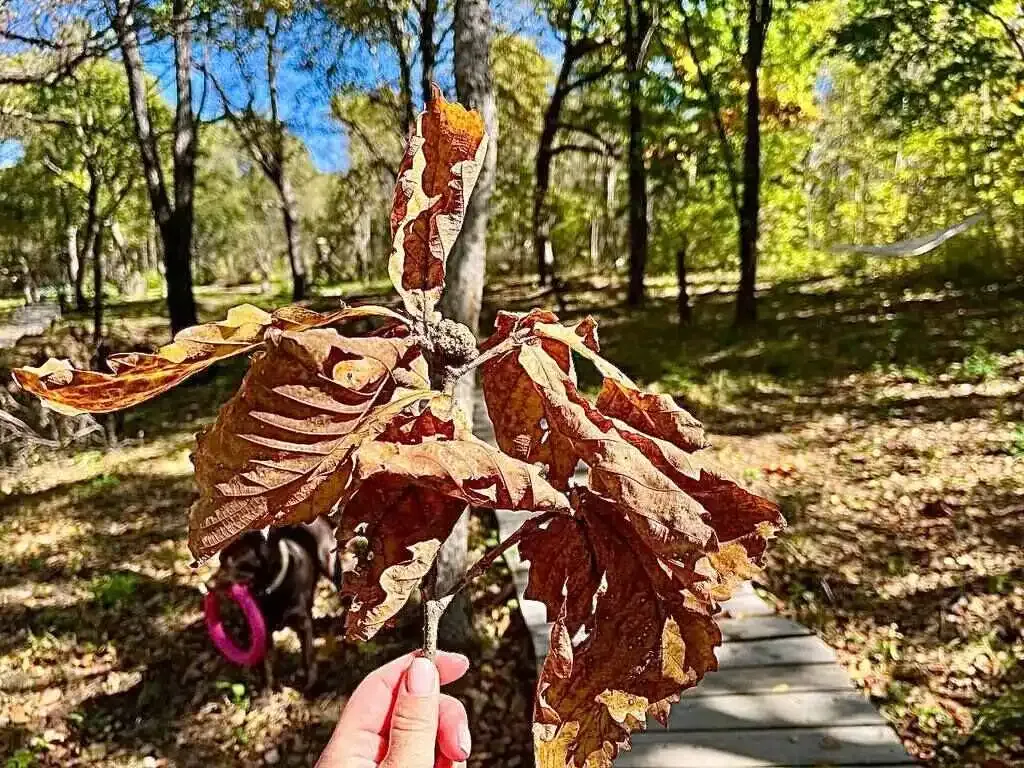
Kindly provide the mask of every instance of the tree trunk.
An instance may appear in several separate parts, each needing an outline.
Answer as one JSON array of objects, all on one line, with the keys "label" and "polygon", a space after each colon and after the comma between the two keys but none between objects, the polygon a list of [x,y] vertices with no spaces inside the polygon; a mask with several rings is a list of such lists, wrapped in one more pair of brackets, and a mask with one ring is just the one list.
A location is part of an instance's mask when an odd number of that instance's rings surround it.
[{"label": "tree trunk", "polygon": [[692,321],[692,312],[688,295],[686,259],[687,253],[687,247],[685,242],[679,246],[676,256],[676,271],[678,287],[678,309],[679,323],[680,327],[689,326]]},{"label": "tree trunk", "polygon": [[78,236],[78,227],[74,225],[68,225],[66,229],[68,268],[68,279],[74,293],[76,309],[83,312],[85,300],[80,279],[81,265]]},{"label": "tree trunk", "polygon": [[177,92],[173,150],[174,158],[175,199],[172,205],[165,180],[158,142],[149,111],[147,78],[134,16],[134,3],[130,0],[117,0],[113,24],[117,33],[127,79],[133,120],[152,212],[163,243],[168,309],[172,333],[198,323],[192,286],[191,259],[196,142],[195,123],[191,100],[191,32],[187,3],[183,0],[174,0],[174,20],[173,27]]},{"label": "tree trunk", "polygon": [[167,289],[167,301],[172,331],[175,333],[197,323],[191,271],[191,244],[193,232],[192,211],[188,210],[185,222],[181,220],[187,213],[183,211],[177,211],[167,225],[160,227],[164,256],[164,270]]},{"label": "tree trunk", "polygon": [[369,276],[369,266],[371,259],[372,237],[372,212],[368,205],[362,205],[353,228],[353,249],[356,277],[361,282],[365,282]]},{"label": "tree trunk", "polygon": [[93,342],[98,344],[103,337],[104,297],[103,298],[104,276],[103,251],[104,249],[103,222],[99,222],[94,235],[90,238],[92,243],[93,283],[93,290],[94,294],[93,301]]},{"label": "tree trunk", "polygon": [[307,271],[304,257],[302,252],[298,208],[295,198],[294,191],[289,180],[282,170],[280,182],[278,186],[284,227],[287,244],[287,252],[292,278],[292,301],[301,301],[306,297],[307,289]]},{"label": "tree trunk", "polygon": [[87,199],[85,230],[86,236],[84,244],[77,257],[77,270],[74,284],[76,308],[80,312],[86,312],[89,305],[84,293],[85,271],[86,260],[94,253],[96,239],[101,237],[102,222],[100,218],[99,207],[99,199],[100,185],[97,179],[90,177]]},{"label": "tree trunk", "polygon": [[432,92],[432,87],[435,77],[435,69],[437,54],[437,44],[435,40],[435,31],[438,8],[438,0],[424,0],[420,13],[420,30],[421,86],[421,91],[424,104],[430,100]]},{"label": "tree trunk", "polygon": [[643,4],[643,0],[626,0],[625,31],[628,100],[629,104],[629,142],[628,165],[629,197],[629,282],[627,302],[630,306],[641,306],[645,299],[644,281],[648,251],[649,231],[646,169],[644,154],[645,143],[644,130],[644,118],[641,89],[645,65],[645,50],[651,26],[651,19]]},{"label": "tree trunk", "polygon": [[535,164],[535,181],[532,216],[533,241],[538,281],[542,286],[547,284],[549,276],[547,258],[548,230],[546,218],[546,201],[550,186],[552,161],[554,157],[553,149],[563,106],[568,92],[568,85],[573,59],[564,56],[552,97],[545,111]]},{"label": "tree trunk", "polygon": [[[486,270],[489,205],[495,178],[499,126],[490,62],[492,25],[489,0],[455,0],[455,72],[458,99],[465,105],[480,111],[489,137],[489,143],[473,195],[468,204],[464,225],[449,262],[444,307],[446,316],[466,325],[476,334],[478,330]],[[463,577],[468,567],[468,511],[462,517],[439,553],[437,563],[437,585],[443,594]],[[466,646],[471,638],[468,599],[464,594],[454,602],[442,623],[441,634],[447,644],[454,647]],[[473,377],[464,377],[458,384],[456,395],[460,406],[472,419],[475,397]]]},{"label": "tree trunk", "polygon": [[760,206],[761,160],[759,72],[762,63],[765,38],[771,17],[771,0],[749,0],[748,23],[748,43],[745,64],[747,71],[748,85],[745,121],[746,125],[743,165],[743,191],[740,222],[740,266],[741,272],[736,309],[736,325],[751,325],[757,321],[756,292]]}]

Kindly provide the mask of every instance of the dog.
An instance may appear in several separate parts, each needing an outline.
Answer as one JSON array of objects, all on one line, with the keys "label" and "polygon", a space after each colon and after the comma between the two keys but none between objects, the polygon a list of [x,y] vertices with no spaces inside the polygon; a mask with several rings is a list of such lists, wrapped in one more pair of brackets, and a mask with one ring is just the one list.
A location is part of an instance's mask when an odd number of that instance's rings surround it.
[{"label": "dog", "polygon": [[316,586],[321,577],[327,578],[336,588],[340,588],[341,568],[339,567],[333,528],[325,518],[321,517],[310,524],[273,528],[267,534],[257,531],[248,532],[233,542],[221,552],[219,569],[214,584],[221,589],[233,583],[242,583],[249,587],[263,614],[268,634],[264,670],[268,689],[274,687],[273,654],[273,632],[290,626],[297,634],[301,645],[306,692],[311,690],[318,680],[313,642],[313,606]]}]

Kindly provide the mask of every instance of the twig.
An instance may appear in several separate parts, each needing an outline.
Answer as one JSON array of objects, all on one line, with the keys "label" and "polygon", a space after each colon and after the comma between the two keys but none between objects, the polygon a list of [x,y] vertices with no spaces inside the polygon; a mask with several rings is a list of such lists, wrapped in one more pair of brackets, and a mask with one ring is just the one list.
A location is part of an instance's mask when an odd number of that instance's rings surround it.
[{"label": "twig", "polygon": [[467,572],[463,579],[448,592],[448,597],[453,597],[467,587],[493,565],[495,561],[511,548],[521,542],[524,537],[534,532],[561,513],[551,511],[537,516],[526,521],[507,539],[481,557]]},{"label": "twig", "polygon": [[433,584],[426,591],[428,596],[424,603],[423,652],[426,658],[433,660],[437,654],[438,631],[440,620],[455,597],[488,569],[500,557],[512,547],[516,545],[527,535],[533,532],[552,519],[557,516],[558,512],[548,512],[525,521],[521,527],[507,539],[481,557],[467,572],[461,581],[457,584],[443,597],[437,598],[429,595],[433,590]]},{"label": "twig", "polygon": [[455,596],[449,595],[437,600],[428,600],[425,604],[423,650],[424,656],[431,661],[435,659],[438,648],[438,631],[440,620]]}]

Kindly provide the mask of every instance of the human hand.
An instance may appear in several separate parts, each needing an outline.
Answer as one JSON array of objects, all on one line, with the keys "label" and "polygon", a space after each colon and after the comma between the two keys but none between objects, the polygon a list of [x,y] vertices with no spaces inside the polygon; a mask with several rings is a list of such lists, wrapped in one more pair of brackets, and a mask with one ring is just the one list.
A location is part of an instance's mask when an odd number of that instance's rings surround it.
[{"label": "human hand", "polygon": [[439,687],[463,677],[469,666],[468,658],[460,654],[438,652],[434,663],[416,654],[409,654],[393,661],[368,675],[351,695],[331,738],[315,768],[463,768],[470,752],[471,742],[466,709],[457,699],[440,693]]}]

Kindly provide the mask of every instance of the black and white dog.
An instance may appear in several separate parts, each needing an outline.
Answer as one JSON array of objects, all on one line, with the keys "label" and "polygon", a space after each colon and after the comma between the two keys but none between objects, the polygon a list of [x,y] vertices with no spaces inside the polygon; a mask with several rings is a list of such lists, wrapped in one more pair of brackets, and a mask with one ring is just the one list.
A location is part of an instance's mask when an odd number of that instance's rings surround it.
[{"label": "black and white dog", "polygon": [[336,553],[336,542],[331,524],[322,517],[310,524],[269,529],[267,533],[251,530],[227,546],[220,554],[220,567],[215,578],[217,587],[225,587],[233,583],[241,583],[248,586],[259,605],[267,627],[267,655],[264,661],[266,684],[270,687],[274,686],[272,632],[287,627],[293,628],[301,643],[306,690],[312,689],[317,679],[316,663],[313,642],[313,608],[316,586],[320,577],[326,577],[338,588],[340,584],[341,571]]}]

